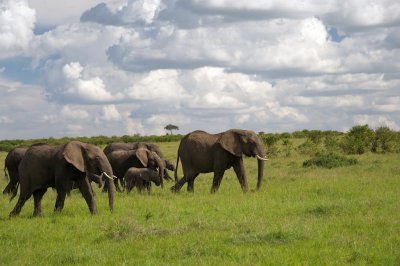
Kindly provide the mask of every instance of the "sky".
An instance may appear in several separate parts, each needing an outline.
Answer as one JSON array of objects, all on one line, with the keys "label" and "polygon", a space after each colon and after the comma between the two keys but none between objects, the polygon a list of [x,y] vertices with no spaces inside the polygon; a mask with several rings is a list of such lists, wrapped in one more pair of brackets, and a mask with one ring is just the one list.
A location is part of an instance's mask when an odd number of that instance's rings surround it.
[{"label": "sky", "polygon": [[400,130],[400,2],[396,0],[267,0],[109,0],[105,1],[57,0],[0,0],[0,139],[24,139],[71,136],[124,135],[165,135],[167,123],[180,127],[175,133],[185,134],[198,129],[216,133],[232,128],[239,128],[267,132],[290,132],[307,129],[347,131],[354,125],[367,124],[372,128],[386,126],[394,130]]}]

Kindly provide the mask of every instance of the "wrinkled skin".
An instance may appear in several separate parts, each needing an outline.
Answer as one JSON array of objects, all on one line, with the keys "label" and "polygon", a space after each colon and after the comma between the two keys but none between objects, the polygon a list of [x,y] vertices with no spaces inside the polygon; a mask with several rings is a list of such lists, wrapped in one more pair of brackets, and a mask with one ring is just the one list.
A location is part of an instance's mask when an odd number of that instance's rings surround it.
[{"label": "wrinkled skin", "polygon": [[136,150],[140,148],[142,148],[147,149],[156,153],[162,160],[164,164],[163,166],[165,170],[164,173],[164,179],[169,181],[173,179],[169,176],[167,169],[173,171],[175,170],[175,166],[168,160],[166,160],[163,154],[160,149],[157,145],[151,143],[139,142],[123,143],[125,142],[113,142],[115,143],[108,144],[103,150],[106,155],[114,151],[119,150],[126,150],[124,151],[132,150]]},{"label": "wrinkled skin", "polygon": [[18,168],[21,161],[24,155],[28,148],[26,147],[18,147],[20,148],[15,148],[8,153],[5,159],[4,166],[4,170],[5,176],[7,176],[7,172],[8,170],[9,182],[3,191],[3,194],[7,194],[11,196],[10,201],[16,196],[18,188],[19,180],[19,175]]},{"label": "wrinkled skin", "polygon": [[[247,130],[233,129],[217,134],[212,134],[202,131],[195,131],[184,136],[180,143],[178,151],[178,157],[175,172],[175,176],[176,184],[170,189],[174,192],[178,192],[187,181],[188,184],[187,189],[190,193],[194,191],[194,179],[201,173],[207,173],[214,172],[214,176],[211,191],[212,194],[217,191],[219,187],[225,171],[231,167],[233,167],[243,192],[248,191],[248,184],[242,157],[244,155],[250,157],[258,157],[258,168],[257,189],[259,189],[261,185],[263,177],[264,161],[259,158],[264,158],[265,154],[261,142],[255,132]],[[184,175],[178,182],[177,171],[180,158]]]},{"label": "wrinkled skin", "polygon": [[[26,201],[33,195],[34,199],[34,216],[41,215],[41,199],[49,187],[54,188],[57,193],[57,197],[55,205],[55,211],[61,211],[63,208],[66,194],[70,189],[73,182],[75,182],[86,202],[91,213],[96,215],[97,207],[93,195],[93,191],[89,181],[96,179],[92,177],[104,175],[113,176],[112,168],[102,150],[96,146],[76,141],[71,141],[66,144],[57,146],[45,144],[33,145],[27,150],[19,166],[20,182],[20,195],[18,201],[9,216],[15,216],[19,214]],[[114,184],[111,178],[105,178],[106,182],[109,186],[109,207],[111,211],[113,210],[114,194]],[[100,182],[101,178],[96,180]]]},{"label": "wrinkled skin", "polygon": [[125,181],[125,185],[127,193],[131,191],[133,187],[136,187],[138,192],[140,193],[146,188],[149,194],[150,194],[151,190],[151,182],[152,182],[157,186],[161,185],[161,181],[158,172],[150,168],[140,168],[132,167],[127,170],[124,177]]},{"label": "wrinkled skin", "polygon": [[[113,170],[114,175],[120,180],[123,180],[125,174],[130,167],[143,168],[150,168],[154,170],[158,170],[158,173],[160,177],[161,186],[163,185],[162,178],[165,171],[165,165],[163,161],[156,153],[144,148],[140,148],[135,150],[117,150],[107,154],[107,157],[110,163]],[[117,186],[118,180],[115,180]]]}]

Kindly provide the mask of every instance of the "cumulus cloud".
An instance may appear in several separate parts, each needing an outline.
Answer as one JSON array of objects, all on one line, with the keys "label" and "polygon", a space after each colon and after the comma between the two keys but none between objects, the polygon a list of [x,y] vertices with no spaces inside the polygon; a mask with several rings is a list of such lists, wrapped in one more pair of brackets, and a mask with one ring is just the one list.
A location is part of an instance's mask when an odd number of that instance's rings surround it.
[{"label": "cumulus cloud", "polygon": [[91,66],[83,66],[78,62],[71,62],[65,64],[61,62],[53,62],[51,69],[48,76],[47,85],[48,98],[55,101],[63,103],[105,103],[115,101],[121,99],[122,95],[121,93],[112,94],[108,89],[103,79],[96,72],[96,67],[92,68]]},{"label": "cumulus cloud", "polygon": [[152,23],[162,8],[161,0],[128,0],[125,5],[124,5],[119,8],[115,12],[111,9],[105,3],[101,3],[83,13],[80,19],[84,22],[96,22],[101,24],[114,25],[128,25],[132,24],[147,25]]},{"label": "cumulus cloud", "polygon": [[89,117],[89,113],[85,110],[84,110],[77,108],[72,107],[68,105],[66,105],[62,107],[61,112],[60,112],[62,116],[66,118],[79,120],[81,119],[85,119]]},{"label": "cumulus cloud", "polygon": [[121,115],[117,109],[115,105],[105,105],[107,106],[103,106],[102,111],[102,119],[108,121],[117,121],[121,120]]},{"label": "cumulus cloud", "polygon": [[35,10],[29,7],[26,0],[6,0],[0,2],[0,59],[8,58],[14,56],[22,54],[28,49],[30,42],[34,36],[33,32],[35,21]]},{"label": "cumulus cloud", "polygon": [[[2,100],[0,122],[7,130],[4,136],[13,136],[12,131],[29,132],[20,128],[32,128],[32,134],[40,135],[40,125],[46,125],[46,134],[56,136],[64,134],[82,135],[111,134],[165,134],[164,126],[169,123],[178,124],[182,134],[198,128],[216,132],[235,127],[249,128],[258,131],[289,131],[307,128],[346,130],[355,123],[367,123],[373,126],[383,124],[398,128],[399,123],[400,44],[400,4],[395,0],[330,1],[226,0],[213,1],[181,0],[108,0],[103,3],[93,0],[66,9],[70,17],[51,18],[50,14],[44,15],[44,5],[35,0],[30,2],[6,0],[0,3],[0,96]],[[43,33],[39,27],[34,30],[35,20],[48,27]],[[49,10],[55,14],[56,7],[49,3]]]},{"label": "cumulus cloud", "polygon": [[185,93],[184,89],[179,83],[177,79],[178,75],[178,71],[174,70],[156,70],[150,72],[133,84],[133,86],[127,89],[126,93],[131,99],[136,100],[152,101],[161,102],[175,102],[183,97]]}]

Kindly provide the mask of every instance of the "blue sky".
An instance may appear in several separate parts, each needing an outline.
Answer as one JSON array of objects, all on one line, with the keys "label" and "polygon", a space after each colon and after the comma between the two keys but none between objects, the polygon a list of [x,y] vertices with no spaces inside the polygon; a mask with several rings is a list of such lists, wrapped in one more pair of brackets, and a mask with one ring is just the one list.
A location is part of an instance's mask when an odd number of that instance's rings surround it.
[{"label": "blue sky", "polygon": [[198,129],[216,133],[231,128],[241,128],[267,132],[278,132],[311,129],[346,131],[355,124],[368,124],[372,127],[386,126],[400,131],[400,3],[396,1],[355,0],[351,1],[239,0],[202,1],[194,0],[128,0],[86,1],[0,0],[0,139],[135,134],[165,134],[164,126],[171,123],[179,126],[182,134]]}]

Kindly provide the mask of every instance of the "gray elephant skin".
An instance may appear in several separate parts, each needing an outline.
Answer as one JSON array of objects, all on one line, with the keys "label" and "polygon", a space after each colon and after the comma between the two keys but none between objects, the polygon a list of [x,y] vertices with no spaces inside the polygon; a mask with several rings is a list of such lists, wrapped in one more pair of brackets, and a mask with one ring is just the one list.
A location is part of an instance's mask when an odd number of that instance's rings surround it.
[{"label": "gray elephant skin", "polygon": [[161,182],[160,176],[159,176],[158,172],[150,168],[140,168],[132,167],[127,170],[127,171],[124,176],[124,180],[127,193],[128,193],[134,188],[132,187],[136,187],[137,191],[140,193],[146,188],[149,194],[150,194],[151,190],[151,182],[153,182],[156,186],[160,186]]},{"label": "gray elephant skin", "polygon": [[[10,201],[16,196],[18,188],[19,180],[19,175],[18,168],[21,161],[28,148],[26,147],[18,147],[13,149],[12,149],[7,155],[5,159],[4,166],[4,172],[6,177],[8,176],[9,178],[9,182],[3,191],[3,194],[7,194],[11,196]],[[8,175],[7,174],[8,171]]]},{"label": "gray elephant skin", "polygon": [[[249,157],[257,157],[258,161],[258,167],[257,190],[259,189],[262,183],[263,179],[264,162],[266,160],[264,150],[260,140],[254,131],[237,129],[233,129],[217,134],[210,134],[204,131],[195,131],[184,136],[181,141],[178,150],[178,156],[175,171],[175,178],[176,184],[170,189],[174,192],[178,192],[185,183],[188,182],[187,189],[190,193],[194,191],[194,179],[201,173],[207,173],[214,172],[213,182],[211,189],[211,193],[215,193],[218,189],[225,171],[231,167],[233,167],[241,187],[244,192],[248,191],[248,184],[243,163],[243,154]],[[183,170],[183,177],[178,181],[177,173],[179,160],[180,158]]]},{"label": "gray elephant skin", "polygon": [[62,145],[52,145],[44,144],[32,145],[26,152],[19,166],[20,188],[20,193],[18,201],[9,216],[15,216],[19,214],[26,201],[33,195],[34,201],[34,216],[41,215],[41,201],[43,196],[49,187],[55,188],[57,195],[54,211],[61,211],[63,208],[66,194],[71,188],[72,182],[76,183],[88,206],[89,210],[92,214],[97,214],[97,209],[90,181],[95,181],[102,182],[100,176],[105,176],[105,182],[110,188],[108,191],[109,207],[111,211],[113,210],[114,196],[114,184],[112,180],[113,173],[111,166],[102,150],[94,145],[84,143],[77,141],[72,141]]},{"label": "gray elephant skin", "polygon": [[114,175],[119,179],[122,180],[126,172],[130,167],[143,168],[150,168],[154,170],[158,169],[158,172],[161,179],[161,186],[163,186],[162,178],[164,174],[165,169],[163,160],[156,153],[149,150],[145,148],[141,148],[134,150],[116,150],[111,152],[106,155],[112,167]]},{"label": "gray elephant skin", "polygon": [[108,144],[103,150],[106,155],[114,151],[119,150],[136,150],[140,148],[148,149],[149,150],[154,152],[163,160],[165,164],[164,165],[165,170],[164,173],[164,178],[167,180],[172,180],[172,179],[169,175],[167,169],[173,171],[175,170],[175,166],[170,161],[166,159],[161,151],[161,150],[156,144],[141,142],[132,142],[128,143],[120,142],[115,142]]}]

